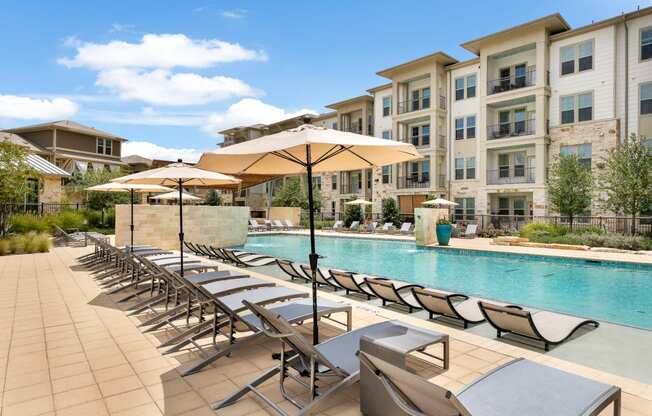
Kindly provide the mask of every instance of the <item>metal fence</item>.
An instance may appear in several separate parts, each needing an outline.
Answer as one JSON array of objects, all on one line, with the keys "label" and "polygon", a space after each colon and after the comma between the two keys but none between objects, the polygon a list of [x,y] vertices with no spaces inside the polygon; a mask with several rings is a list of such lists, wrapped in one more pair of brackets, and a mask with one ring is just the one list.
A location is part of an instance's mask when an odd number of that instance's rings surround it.
[{"label": "metal fence", "polygon": [[3,212],[8,212],[14,214],[19,214],[28,213],[36,215],[44,215],[57,213],[66,210],[78,211],[86,208],[86,203],[24,203],[22,204],[4,204],[3,208]]}]

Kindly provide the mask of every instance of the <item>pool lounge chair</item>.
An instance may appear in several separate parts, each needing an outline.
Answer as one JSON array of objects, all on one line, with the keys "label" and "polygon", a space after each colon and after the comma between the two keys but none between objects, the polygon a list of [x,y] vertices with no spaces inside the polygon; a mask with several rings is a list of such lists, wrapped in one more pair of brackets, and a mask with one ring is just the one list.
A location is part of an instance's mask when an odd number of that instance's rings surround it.
[{"label": "pool lounge chair", "polygon": [[385,222],[387,223],[384,223],[380,229],[381,230],[376,229],[376,233],[377,232],[389,233],[392,232],[394,228],[394,224],[390,222]]},{"label": "pool lounge chair", "polygon": [[226,249],[220,249],[225,256],[230,261],[235,265],[239,267],[257,267],[271,264],[277,261],[275,258],[268,256],[260,256],[255,258],[243,256],[238,256],[233,250],[224,248]]},{"label": "pool lounge chair", "polygon": [[415,284],[410,284],[397,281],[373,278],[367,277],[365,281],[369,289],[382,301],[382,305],[385,306],[389,302],[408,308],[409,313],[411,313],[416,309],[420,309],[421,307],[415,299],[412,293],[412,289],[423,288],[423,286]]},{"label": "pool lounge chair", "polygon": [[[342,289],[333,281],[327,269],[319,268],[318,266],[315,277],[317,282],[318,287],[328,287],[334,290]],[[312,280],[312,272],[310,266],[305,264],[301,264],[300,268],[311,283]]]},{"label": "pool lounge chair", "polygon": [[[396,335],[397,331],[403,334],[411,331],[424,332],[397,321],[385,321],[360,328],[334,337],[313,346],[296,328],[276,313],[261,306],[245,301],[245,305],[260,319],[265,336],[281,340],[280,363],[256,378],[225,399],[212,405],[213,410],[219,410],[237,402],[241,398],[251,392],[261,399],[279,415],[288,415],[275,401],[267,397],[259,386],[278,374],[281,396],[299,409],[298,415],[312,414],[326,400],[359,380],[360,374],[360,364],[357,356],[361,337],[379,338]],[[296,396],[290,396],[284,385],[287,378],[299,381],[298,387],[302,386],[311,392],[301,404]],[[319,388],[315,385],[318,379],[333,380],[330,384]],[[309,374],[309,382],[301,381],[299,376]],[[291,353],[286,352],[284,348],[291,348]],[[292,373],[295,369],[297,374]]]},{"label": "pool lounge chair", "polygon": [[471,324],[475,324],[485,321],[484,316],[478,304],[479,299],[475,298],[471,298],[465,295],[426,288],[414,288],[412,292],[416,301],[423,309],[429,313],[429,318],[433,319],[435,315],[453,319],[462,323],[465,329]]},{"label": "pool lounge chair", "polygon": [[295,263],[289,260],[281,259],[276,259],[276,262],[280,269],[286,274],[293,280],[297,279],[303,282],[310,282],[304,274],[300,271],[295,268]]},{"label": "pool lounge chair", "polygon": [[295,226],[291,220],[286,219],[285,221],[284,219],[284,223],[287,229],[294,229],[299,228]]},{"label": "pool lounge chair", "polygon": [[406,223],[403,223],[398,231],[401,234],[411,234],[413,233],[412,228],[412,223],[408,222],[404,222]]},{"label": "pool lounge chair", "polygon": [[364,295],[368,300],[376,296],[367,286],[365,280],[368,276],[352,273],[352,272],[330,269],[329,272],[332,278],[340,288],[344,289],[347,295],[351,292]]},{"label": "pool lounge chair", "polygon": [[281,221],[277,219],[272,221],[272,228],[278,230],[285,230],[287,229],[286,225],[281,222]]},{"label": "pool lounge chair", "polygon": [[338,220],[333,224],[332,229],[332,231],[338,231],[343,229],[344,225],[344,221],[340,220]]},{"label": "pool lounge chair", "polygon": [[601,414],[609,405],[613,405],[613,416],[619,416],[621,409],[621,388],[601,383],[573,374],[524,359],[516,359],[493,370],[477,379],[456,394],[425,379],[405,369],[399,368],[376,356],[365,351],[364,338],[359,357],[364,376],[372,378],[369,384],[374,391],[365,392],[379,398],[375,408],[379,411],[368,412],[368,416],[377,416],[385,414],[415,416],[517,416],[535,415],[594,416]]},{"label": "pool lounge chair", "polygon": [[587,325],[596,328],[600,325],[594,320],[546,311],[531,312],[515,305],[499,305],[483,301],[479,301],[479,306],[486,319],[497,331],[497,337],[501,337],[504,333],[517,335],[544,343],[544,348],[547,352],[551,345],[560,344],[569,338],[580,328]]},{"label": "pool lounge chair", "polygon": [[263,225],[259,224],[255,219],[249,219],[249,227],[248,227],[250,231],[265,231],[267,228]]},{"label": "pool lounge chair", "polygon": [[346,230],[349,231],[355,232],[359,231],[360,225],[360,221],[353,221],[350,225]]},{"label": "pool lounge chair", "polygon": [[464,233],[460,236],[463,238],[473,238],[477,237],[477,233],[478,225],[476,224],[468,224]]},{"label": "pool lounge chair", "polygon": [[373,233],[376,229],[378,225],[378,223],[376,222],[371,222],[366,225],[364,231],[366,232]]}]

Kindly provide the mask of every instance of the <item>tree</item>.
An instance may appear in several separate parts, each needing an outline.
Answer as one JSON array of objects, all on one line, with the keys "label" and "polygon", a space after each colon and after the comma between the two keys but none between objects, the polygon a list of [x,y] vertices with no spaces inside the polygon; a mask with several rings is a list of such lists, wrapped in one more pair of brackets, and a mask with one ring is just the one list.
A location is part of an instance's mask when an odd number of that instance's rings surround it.
[{"label": "tree", "polygon": [[346,205],[344,216],[344,221],[346,226],[349,227],[353,221],[363,221],[363,216],[361,206],[356,204],[357,205]]},{"label": "tree", "polygon": [[573,221],[574,217],[585,212],[590,207],[592,198],[593,188],[593,182],[591,168],[581,164],[577,156],[573,154],[562,155],[555,160],[550,168],[548,183],[548,190],[549,200],[553,209],[561,214],[569,217],[570,228],[573,229]]},{"label": "tree", "polygon": [[[275,191],[272,205],[278,207],[300,207],[305,210],[308,209],[308,196],[307,187],[303,185],[298,177],[290,177],[285,180],[282,186]],[[313,199],[315,211],[319,211],[322,206],[322,199],[321,194],[316,186],[313,185]]]},{"label": "tree", "polygon": [[28,188],[28,179],[33,178],[38,174],[30,167],[27,161],[28,154],[25,149],[15,144],[8,142],[0,142],[0,232],[3,236],[7,233],[9,226],[9,217],[12,211],[12,205],[23,201]]},{"label": "tree", "polygon": [[129,192],[95,192],[85,190],[89,187],[106,183],[117,177],[124,175],[124,172],[116,172],[100,169],[98,170],[88,170],[84,173],[75,175],[66,187],[71,191],[80,192],[88,204],[88,208],[96,210],[102,210],[113,207],[117,204],[126,204],[130,202],[130,196]]},{"label": "tree", "polygon": [[391,223],[395,225],[399,224],[399,213],[395,198],[387,198],[382,201],[382,217],[384,223]]},{"label": "tree", "polygon": [[222,205],[221,195],[214,189],[209,189],[204,199],[204,203],[207,205],[212,206],[217,206]]},{"label": "tree", "polygon": [[623,142],[617,147],[610,150],[604,161],[605,166],[599,176],[599,182],[604,195],[602,202],[604,207],[616,213],[631,216],[631,233],[636,234],[636,216],[649,207],[652,203],[652,157],[643,137],[632,134],[629,139]]}]

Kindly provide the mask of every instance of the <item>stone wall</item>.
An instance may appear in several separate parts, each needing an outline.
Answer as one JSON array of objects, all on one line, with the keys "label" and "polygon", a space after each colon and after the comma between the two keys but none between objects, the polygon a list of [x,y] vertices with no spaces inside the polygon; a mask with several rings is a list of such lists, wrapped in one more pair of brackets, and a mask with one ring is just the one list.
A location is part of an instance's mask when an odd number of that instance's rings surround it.
[{"label": "stone wall", "polygon": [[[241,245],[245,243],[247,234],[247,223],[249,216],[249,207],[217,206],[202,206],[184,205],[183,210],[184,232],[186,241],[222,247]],[[178,235],[179,231],[179,207],[163,205],[134,205],[134,244],[151,245],[165,249],[179,249]],[[130,214],[129,205],[116,205],[116,245],[123,245],[128,244],[130,239]]]},{"label": "stone wall", "polygon": [[39,202],[44,203],[61,203],[63,192],[63,188],[61,182],[61,178],[57,176],[45,176],[41,178],[42,185],[39,189]]},{"label": "stone wall", "polygon": [[415,241],[417,246],[428,246],[437,243],[436,234],[436,224],[439,218],[448,218],[449,214],[448,209],[418,208],[414,209],[415,221],[414,229],[415,233]]}]

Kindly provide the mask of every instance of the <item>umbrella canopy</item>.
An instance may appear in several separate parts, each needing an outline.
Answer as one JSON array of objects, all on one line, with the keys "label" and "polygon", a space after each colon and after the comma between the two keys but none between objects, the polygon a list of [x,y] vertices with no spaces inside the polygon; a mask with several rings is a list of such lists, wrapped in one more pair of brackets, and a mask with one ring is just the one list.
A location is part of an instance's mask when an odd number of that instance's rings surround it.
[{"label": "umbrella canopy", "polygon": [[288,175],[306,173],[306,164],[312,164],[312,172],[318,172],[363,169],[375,166],[382,166],[423,158],[412,144],[388,140],[309,125],[303,125],[296,128],[204,153],[197,165],[198,168],[233,174],[251,174],[268,175],[281,174]]},{"label": "umbrella canopy", "polygon": [[435,198],[437,199],[430,200],[423,202],[423,205],[431,205],[452,206],[456,206],[460,204],[440,198]]},{"label": "umbrella canopy", "polygon": [[[197,166],[199,168],[232,174],[283,175],[307,174],[307,183],[311,185],[313,172],[321,172],[362,169],[409,161],[422,158],[412,144],[382,139],[305,124],[296,128],[265,136],[249,141],[225,147],[203,154]],[[316,251],[313,186],[308,186],[308,202],[310,241],[309,261],[312,275],[313,343],[318,344],[317,287],[316,274],[319,256]]]},{"label": "umbrella canopy", "polygon": [[237,184],[241,182],[240,179],[214,172],[201,169],[185,164],[179,159],[177,163],[173,163],[163,167],[149,170],[113,179],[112,182],[125,183],[144,184],[167,185],[176,185],[178,188],[179,216],[180,272],[182,277],[184,274],[184,266],[183,262],[184,250],[183,215],[183,195],[182,187],[185,185],[216,186]]},{"label": "umbrella canopy", "polygon": [[373,203],[364,199],[354,199],[356,200],[349,201],[344,204],[348,205],[372,205]]},{"label": "umbrella canopy", "polygon": [[[150,197],[150,199],[165,200],[175,200],[179,199],[179,192],[175,191],[170,192]],[[182,192],[182,199],[185,201],[194,201],[201,200],[201,198],[186,192]]]}]

